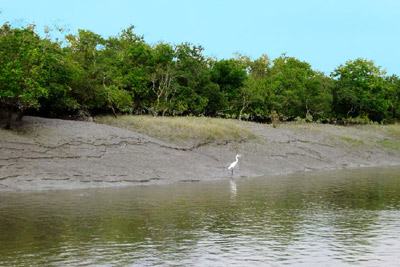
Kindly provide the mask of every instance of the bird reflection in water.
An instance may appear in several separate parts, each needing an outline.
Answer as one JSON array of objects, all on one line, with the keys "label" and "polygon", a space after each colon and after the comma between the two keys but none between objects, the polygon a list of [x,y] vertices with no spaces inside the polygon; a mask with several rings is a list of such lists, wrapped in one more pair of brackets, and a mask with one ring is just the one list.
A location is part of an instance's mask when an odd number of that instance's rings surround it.
[{"label": "bird reflection in water", "polygon": [[237,192],[237,188],[236,183],[234,179],[230,179],[230,187],[231,197],[234,197],[232,198],[236,197]]}]

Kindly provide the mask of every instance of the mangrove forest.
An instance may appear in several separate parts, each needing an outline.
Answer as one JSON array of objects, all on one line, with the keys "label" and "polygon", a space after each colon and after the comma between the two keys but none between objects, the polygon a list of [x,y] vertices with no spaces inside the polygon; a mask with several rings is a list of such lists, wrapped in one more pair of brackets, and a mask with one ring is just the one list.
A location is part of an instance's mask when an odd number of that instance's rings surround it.
[{"label": "mangrove forest", "polygon": [[47,117],[68,117],[75,118],[99,114],[151,114],[155,116],[203,116],[233,118],[264,122],[299,120],[329,122],[345,121],[359,123],[377,122],[384,123],[393,123],[400,120],[400,78],[396,75],[387,75],[385,70],[370,60],[359,58],[348,61],[337,67],[329,75],[313,69],[309,63],[284,54],[272,60],[265,54],[256,59],[240,54],[228,59],[218,59],[205,56],[203,46],[189,43],[173,44],[162,42],[150,44],[145,41],[143,36],[136,34],[132,25],[115,36],[107,38],[88,30],[79,30],[76,35],[66,34],[60,39],[54,38],[52,29],[47,28],[40,34],[33,24],[23,27],[13,27],[7,23],[0,27],[0,104],[2,112],[9,114],[6,127],[10,129],[12,114],[18,113],[17,119],[21,119],[24,114],[32,114]]}]

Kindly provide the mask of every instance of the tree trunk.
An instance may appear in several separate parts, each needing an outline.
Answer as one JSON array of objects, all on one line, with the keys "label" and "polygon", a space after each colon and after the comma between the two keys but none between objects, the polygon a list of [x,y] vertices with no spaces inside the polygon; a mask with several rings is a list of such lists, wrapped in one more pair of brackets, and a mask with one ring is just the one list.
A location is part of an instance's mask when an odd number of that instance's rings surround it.
[{"label": "tree trunk", "polygon": [[22,119],[24,115],[24,110],[22,109],[21,108],[18,112],[16,119],[16,122],[18,122],[22,121]]},{"label": "tree trunk", "polygon": [[12,114],[13,112],[11,111],[13,111],[12,107],[9,107],[8,110],[8,114],[6,124],[5,129],[11,129]]},{"label": "tree trunk", "polygon": [[[104,73],[103,80],[103,86],[105,90],[107,93],[107,98],[109,106],[111,109],[113,113],[113,115],[116,119],[117,117],[115,110],[113,106],[113,102],[110,95],[109,89],[106,87],[105,82],[106,75]],[[95,62],[94,63],[95,65]]]},{"label": "tree trunk", "polygon": [[241,122],[243,111],[248,107],[248,103],[249,104],[247,99],[244,95],[243,98],[242,107],[239,114],[239,119]]}]

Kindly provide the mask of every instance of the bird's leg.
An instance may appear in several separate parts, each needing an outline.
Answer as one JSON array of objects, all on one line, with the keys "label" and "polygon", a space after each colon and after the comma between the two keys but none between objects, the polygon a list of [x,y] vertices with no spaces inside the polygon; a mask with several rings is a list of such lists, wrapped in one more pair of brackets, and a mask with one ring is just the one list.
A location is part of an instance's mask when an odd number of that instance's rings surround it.
[{"label": "bird's leg", "polygon": [[231,175],[233,175],[233,167],[231,170]]}]

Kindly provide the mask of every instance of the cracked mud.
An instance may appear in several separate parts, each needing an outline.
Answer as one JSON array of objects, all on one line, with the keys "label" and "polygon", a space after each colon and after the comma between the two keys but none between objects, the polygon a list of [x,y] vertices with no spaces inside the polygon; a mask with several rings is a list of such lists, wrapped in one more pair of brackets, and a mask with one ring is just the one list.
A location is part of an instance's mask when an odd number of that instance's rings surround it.
[{"label": "cracked mud", "polygon": [[[368,166],[400,165],[400,153],[382,148],[376,143],[388,138],[378,132],[365,132],[353,127],[312,124],[301,126],[283,124],[276,128],[269,125],[241,122],[236,123],[252,131],[260,138],[247,142],[219,144],[211,143],[199,143],[190,147],[183,147],[166,143],[156,139],[130,131],[114,127],[88,122],[57,120],[34,117],[24,117],[23,123],[15,131],[0,130],[0,191],[38,190],[49,189],[76,189],[80,188],[158,184],[223,179],[232,177],[226,168],[238,152],[243,155],[233,177],[248,177],[283,174],[301,171],[363,167]],[[351,143],[347,142],[351,136],[357,142]]]}]

